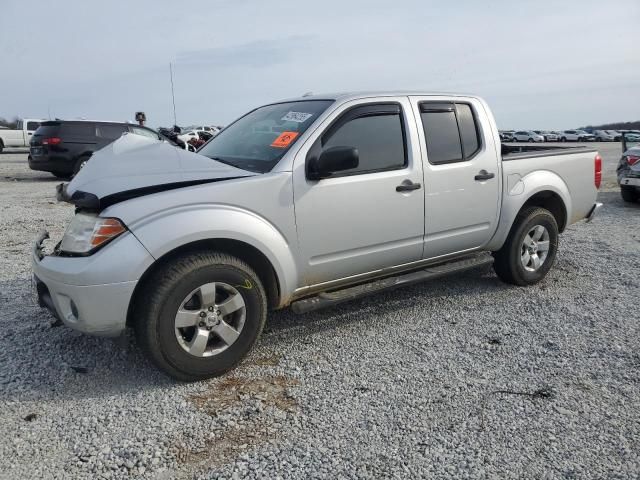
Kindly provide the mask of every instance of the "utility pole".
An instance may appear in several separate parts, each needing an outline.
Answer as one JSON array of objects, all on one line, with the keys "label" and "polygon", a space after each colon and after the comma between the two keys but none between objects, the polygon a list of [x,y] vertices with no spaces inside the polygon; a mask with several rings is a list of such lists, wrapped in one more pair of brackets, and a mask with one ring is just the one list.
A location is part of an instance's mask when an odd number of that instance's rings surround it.
[{"label": "utility pole", "polygon": [[176,109],[175,104],[174,86],[173,77],[172,63],[170,61],[169,65],[170,69],[171,89],[173,105],[174,122],[174,126],[177,125]]}]

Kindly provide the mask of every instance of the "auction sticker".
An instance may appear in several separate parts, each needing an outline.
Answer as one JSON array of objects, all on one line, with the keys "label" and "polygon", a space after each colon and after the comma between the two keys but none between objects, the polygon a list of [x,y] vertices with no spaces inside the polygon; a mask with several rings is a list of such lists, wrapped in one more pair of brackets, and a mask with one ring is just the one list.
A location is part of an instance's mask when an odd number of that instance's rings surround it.
[{"label": "auction sticker", "polygon": [[298,136],[298,132],[286,131],[280,134],[271,144],[272,147],[281,148],[285,148],[290,145],[293,140]]},{"label": "auction sticker", "polygon": [[280,120],[285,121],[290,121],[298,123],[302,123],[306,121],[308,119],[313,116],[313,114],[302,112],[298,112],[290,111]]}]

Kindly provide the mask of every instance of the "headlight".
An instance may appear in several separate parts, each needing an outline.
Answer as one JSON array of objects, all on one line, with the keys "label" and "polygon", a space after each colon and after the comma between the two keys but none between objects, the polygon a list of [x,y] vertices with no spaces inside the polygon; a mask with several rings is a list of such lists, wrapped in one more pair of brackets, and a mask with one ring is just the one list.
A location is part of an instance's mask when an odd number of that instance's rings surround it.
[{"label": "headlight", "polygon": [[105,218],[83,213],[77,213],[68,226],[60,245],[60,251],[68,253],[85,254],[89,253],[125,232],[126,228],[117,218]]}]

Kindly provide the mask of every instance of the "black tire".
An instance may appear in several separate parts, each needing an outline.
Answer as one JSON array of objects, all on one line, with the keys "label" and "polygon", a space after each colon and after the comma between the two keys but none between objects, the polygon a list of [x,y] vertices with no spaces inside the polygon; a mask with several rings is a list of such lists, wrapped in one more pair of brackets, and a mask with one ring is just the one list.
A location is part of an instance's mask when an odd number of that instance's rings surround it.
[{"label": "black tire", "polygon": [[640,195],[637,189],[633,187],[625,186],[621,186],[621,195],[622,199],[626,202],[636,202],[640,197]]},{"label": "black tire", "polygon": [[[137,340],[145,352],[157,367],[175,379],[182,381],[195,381],[221,375],[235,367],[249,352],[259,337],[266,321],[267,303],[265,291],[256,273],[243,261],[227,254],[211,252],[200,252],[179,257],[171,261],[145,281],[134,305],[134,328]],[[223,282],[237,287],[237,292],[241,295],[245,305],[245,320],[239,337],[223,351],[210,357],[199,357],[192,355],[182,348],[177,340],[175,328],[175,316],[183,300],[193,291],[203,285],[212,282]]]},{"label": "black tire", "polygon": [[529,138],[528,141],[529,143],[533,143],[534,142],[533,138]]},{"label": "black tire", "polygon": [[566,137],[563,137],[559,140],[562,142],[566,142],[566,140],[567,142]]},{"label": "black tire", "polygon": [[68,179],[70,178],[70,174],[66,173],[56,172],[51,172],[56,178],[63,179]]},{"label": "black tire", "polygon": [[90,158],[90,155],[84,155],[80,157],[79,157],[74,166],[73,172],[73,176],[77,175],[79,171],[83,168],[86,163]]},{"label": "black tire", "polygon": [[[558,228],[555,218],[548,210],[538,207],[527,207],[518,214],[505,243],[501,249],[493,253],[494,259],[494,270],[500,279],[504,282],[520,286],[532,285],[542,280],[551,268],[556,256],[558,244]],[[523,243],[527,234],[537,225],[545,227],[549,236],[549,248],[546,259],[536,271],[527,271],[521,261]]]},{"label": "black tire", "polygon": [[2,142],[0,140],[0,154],[4,153],[3,152],[4,146]]}]

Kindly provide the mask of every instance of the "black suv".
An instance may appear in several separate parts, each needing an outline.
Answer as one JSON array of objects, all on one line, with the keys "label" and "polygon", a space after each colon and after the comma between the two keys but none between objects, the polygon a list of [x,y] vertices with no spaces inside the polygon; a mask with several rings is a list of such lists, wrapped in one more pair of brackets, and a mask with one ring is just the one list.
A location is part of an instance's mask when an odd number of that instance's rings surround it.
[{"label": "black suv", "polygon": [[165,138],[151,129],[133,124],[109,122],[79,120],[75,121],[55,120],[43,122],[33,135],[30,142],[29,167],[33,170],[50,172],[57,177],[66,178],[73,176],[82,168],[94,152],[102,148],[117,139],[125,132],[147,136],[159,140],[165,140]]}]

